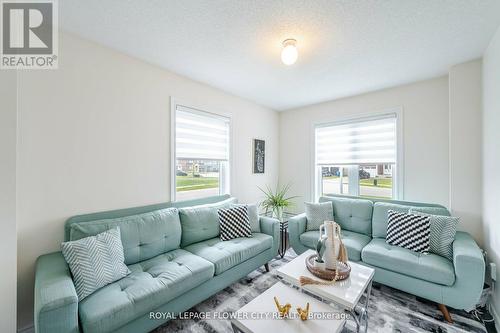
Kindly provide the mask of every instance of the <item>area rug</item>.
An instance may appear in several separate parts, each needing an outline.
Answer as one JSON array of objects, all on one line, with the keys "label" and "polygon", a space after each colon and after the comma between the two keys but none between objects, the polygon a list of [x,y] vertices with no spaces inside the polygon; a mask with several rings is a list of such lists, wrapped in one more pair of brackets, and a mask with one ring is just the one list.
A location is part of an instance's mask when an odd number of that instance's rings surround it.
[{"label": "area rug", "polygon": [[[442,315],[437,308],[436,304],[417,297],[374,282],[370,299],[369,318],[369,327],[368,332],[401,332],[408,333],[431,332],[445,333],[452,332],[472,332],[483,333],[487,331],[482,324],[474,320],[473,316],[464,311],[450,310],[454,323],[450,324],[443,321]],[[297,255],[290,249],[283,259],[276,259],[270,262],[271,272],[266,273],[263,267],[250,273],[247,277],[233,284],[188,311],[195,313],[216,312],[234,312],[249,302],[271,286],[279,281],[273,270],[293,259]],[[173,319],[152,332],[157,333],[169,333],[173,332],[190,333],[233,333],[229,320],[183,319]],[[352,331],[348,324],[342,333],[349,333]]]}]

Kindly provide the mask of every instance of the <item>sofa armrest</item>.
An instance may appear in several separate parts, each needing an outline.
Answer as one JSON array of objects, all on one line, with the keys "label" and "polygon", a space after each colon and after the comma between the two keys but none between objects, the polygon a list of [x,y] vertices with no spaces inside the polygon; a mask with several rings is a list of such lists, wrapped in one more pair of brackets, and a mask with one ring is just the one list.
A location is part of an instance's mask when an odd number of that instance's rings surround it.
[{"label": "sofa armrest", "polygon": [[482,251],[471,236],[465,232],[457,232],[453,245],[453,263],[456,277],[453,289],[457,292],[449,294],[445,293],[445,301],[453,307],[461,309],[469,309],[475,306],[481,295],[483,288],[485,272],[485,264]]},{"label": "sofa armrest", "polygon": [[72,278],[67,264],[61,252],[57,252],[41,256],[37,260],[36,265],[34,295],[34,324],[36,333],[74,333],[79,332],[78,319],[78,299]]},{"label": "sofa armrest", "polygon": [[479,247],[472,237],[467,232],[457,232],[453,245],[453,262],[457,278],[463,278],[471,281],[477,286],[479,291],[482,291],[484,280],[485,264],[481,249]]},{"label": "sofa armrest", "polygon": [[280,240],[279,234],[280,230],[280,223],[277,219],[264,216],[260,216],[259,219],[261,232],[269,235],[273,237],[273,247],[272,249],[273,253],[277,253],[278,251],[279,244]]},{"label": "sofa armrest", "polygon": [[484,258],[481,250],[475,241],[468,233],[458,231],[456,235],[455,239],[453,243],[453,262],[457,273],[465,273],[472,268],[477,272],[477,268],[483,271],[485,267]]},{"label": "sofa armrest", "polygon": [[307,221],[305,213],[303,213],[293,217],[289,219],[288,223],[288,227],[290,244],[296,253],[300,254],[309,249],[303,245],[300,241],[300,235],[306,231],[306,225]]}]

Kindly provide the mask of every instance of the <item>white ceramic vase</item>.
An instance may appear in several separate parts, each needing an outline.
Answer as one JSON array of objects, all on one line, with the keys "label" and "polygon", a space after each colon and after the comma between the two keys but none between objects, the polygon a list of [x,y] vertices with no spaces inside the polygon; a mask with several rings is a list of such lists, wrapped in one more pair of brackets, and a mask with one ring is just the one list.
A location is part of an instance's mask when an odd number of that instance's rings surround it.
[{"label": "white ceramic vase", "polygon": [[326,238],[325,243],[325,249],[323,255],[323,259],[326,269],[334,270],[337,266],[337,259],[339,255],[340,245],[341,244],[340,235],[338,231],[337,224],[333,221],[325,221],[320,227],[320,240]]}]

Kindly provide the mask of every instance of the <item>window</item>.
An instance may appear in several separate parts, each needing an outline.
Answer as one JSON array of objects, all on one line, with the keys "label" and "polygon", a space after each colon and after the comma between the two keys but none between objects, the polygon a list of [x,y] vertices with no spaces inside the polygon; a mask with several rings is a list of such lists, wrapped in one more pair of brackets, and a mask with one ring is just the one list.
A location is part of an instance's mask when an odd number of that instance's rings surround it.
[{"label": "window", "polygon": [[229,161],[230,119],[225,117],[183,106],[174,104],[174,158],[175,164],[172,178],[175,185],[175,191],[172,191],[173,199],[178,201],[187,200],[229,193]]},{"label": "window", "polygon": [[398,190],[396,182],[397,159],[398,151],[397,114],[391,114],[379,117],[315,126],[315,167],[316,171],[315,182],[315,193],[316,197],[329,194],[359,196],[370,198],[386,198],[390,199],[398,197]]}]

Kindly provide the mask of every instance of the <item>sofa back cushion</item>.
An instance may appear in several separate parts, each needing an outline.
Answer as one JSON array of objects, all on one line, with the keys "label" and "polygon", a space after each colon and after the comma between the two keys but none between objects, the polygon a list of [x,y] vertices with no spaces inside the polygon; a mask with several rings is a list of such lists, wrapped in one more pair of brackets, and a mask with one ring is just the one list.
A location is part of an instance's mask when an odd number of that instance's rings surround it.
[{"label": "sofa back cushion", "polygon": [[450,216],[450,212],[446,208],[442,207],[411,207],[412,213],[417,212],[432,215],[446,216]]},{"label": "sofa back cushion", "polygon": [[372,238],[386,238],[388,222],[388,211],[390,210],[403,213],[408,213],[412,206],[403,205],[386,202],[376,202],[373,207],[372,226]]},{"label": "sofa back cushion", "polygon": [[387,227],[388,223],[388,211],[391,210],[404,213],[409,213],[410,209],[414,212],[419,212],[428,214],[437,215],[450,216],[449,211],[444,207],[436,205],[432,206],[425,206],[425,204],[419,203],[413,203],[409,202],[409,205],[398,204],[387,202],[375,202],[373,207],[372,228],[372,238],[386,238]]},{"label": "sofa back cushion", "polygon": [[181,227],[178,210],[177,208],[167,208],[146,213],[116,218],[82,222],[70,224],[70,240],[76,240],[87,237],[96,235],[117,226],[120,228],[121,237],[124,250],[125,264],[130,265],[156,256],[175,249],[179,248],[181,241]]},{"label": "sofa back cushion", "polygon": [[342,229],[363,234],[371,237],[372,229],[372,221],[373,205],[372,201],[363,199],[342,198],[336,197],[321,197],[319,201],[322,202],[331,201],[333,205],[334,220],[342,227]]},{"label": "sofa back cushion", "polygon": [[214,238],[219,236],[220,232],[218,213],[218,209],[223,208],[230,208],[231,205],[237,202],[236,198],[229,198],[229,199],[216,203],[183,208],[179,208],[180,221],[182,228],[182,233],[181,246],[184,247],[191,244]]}]

